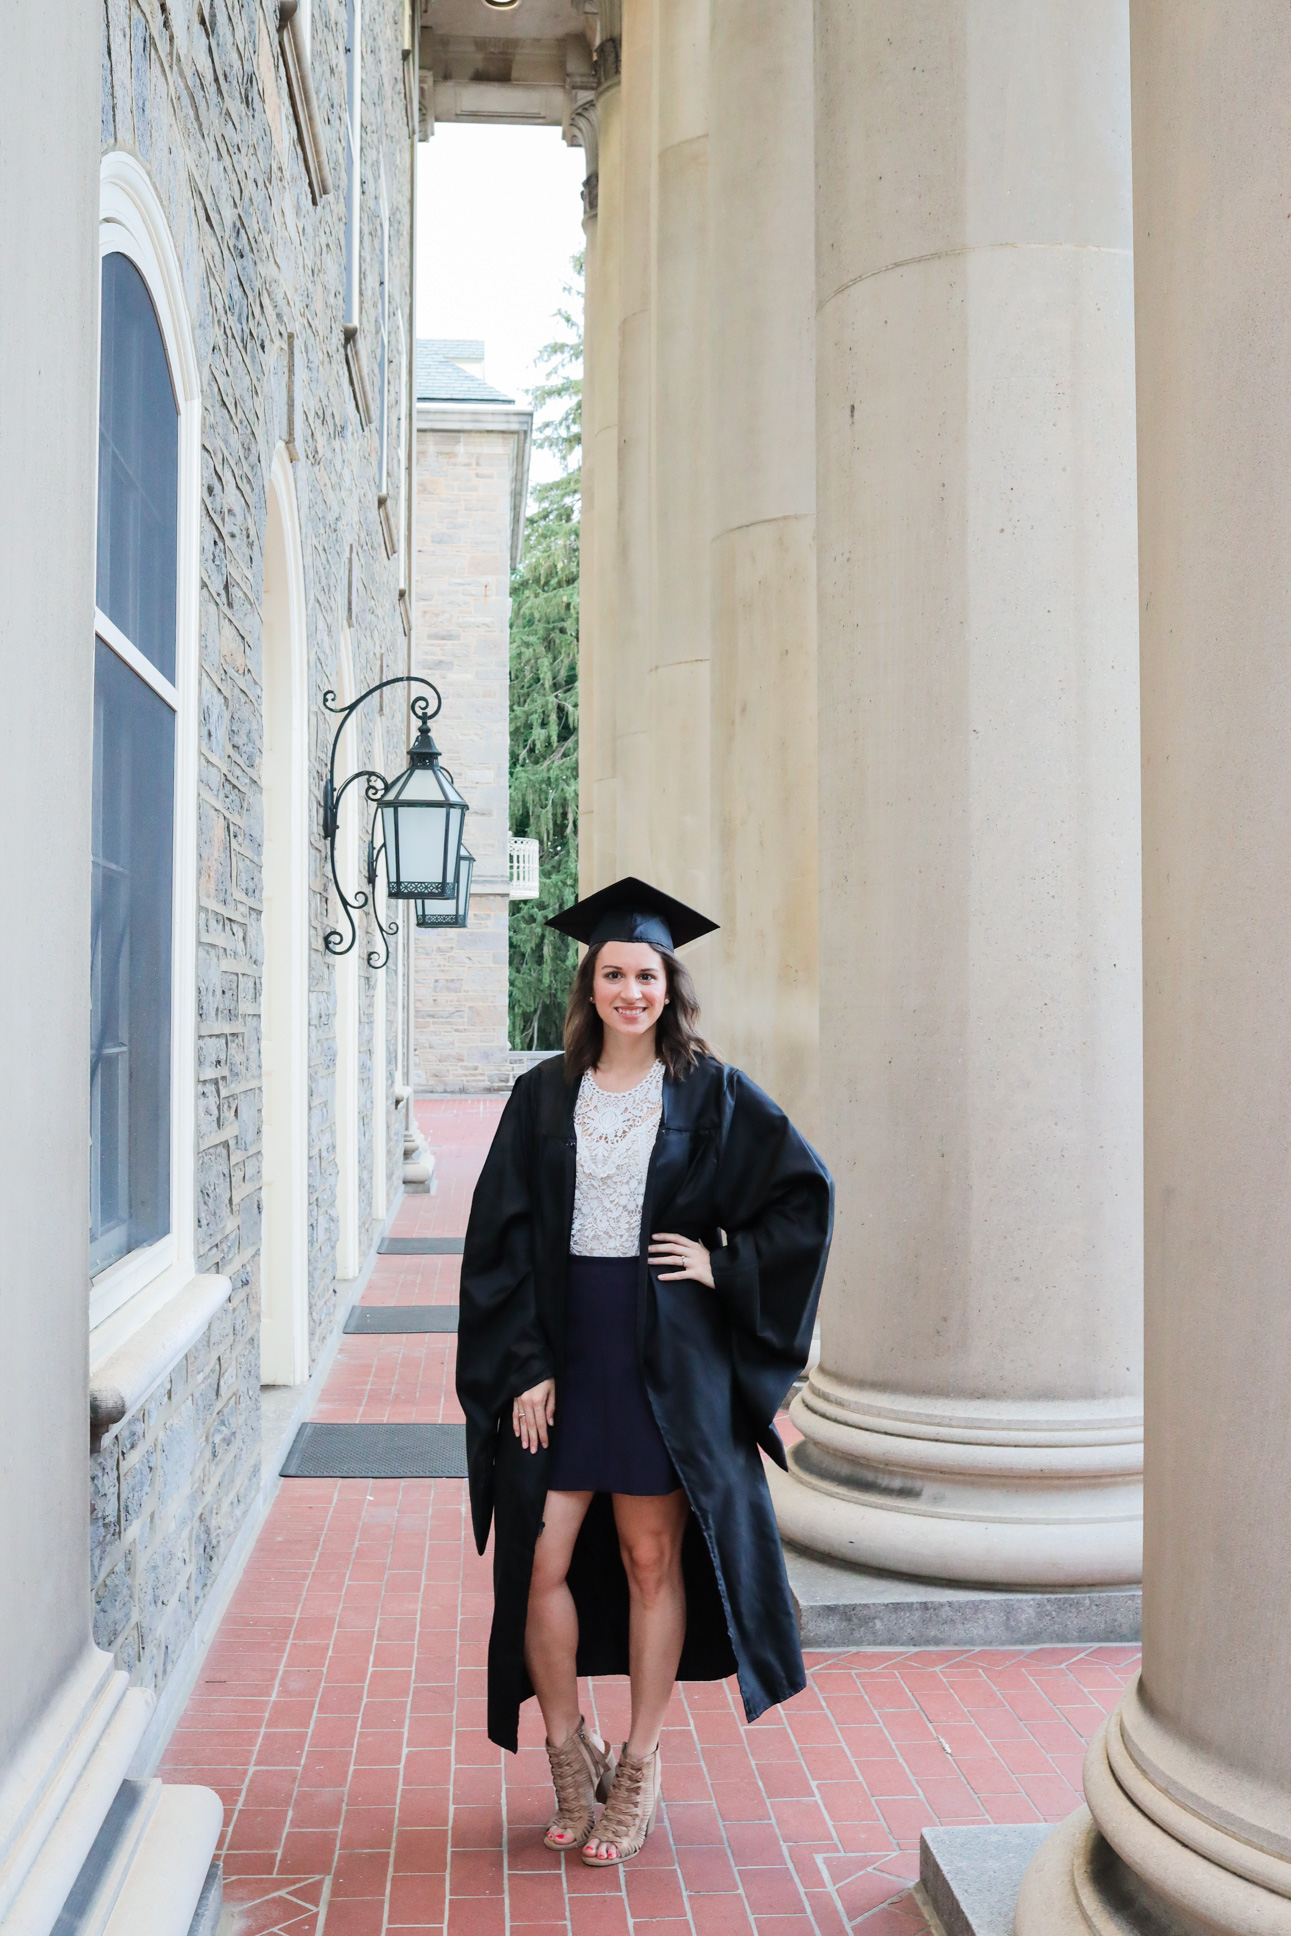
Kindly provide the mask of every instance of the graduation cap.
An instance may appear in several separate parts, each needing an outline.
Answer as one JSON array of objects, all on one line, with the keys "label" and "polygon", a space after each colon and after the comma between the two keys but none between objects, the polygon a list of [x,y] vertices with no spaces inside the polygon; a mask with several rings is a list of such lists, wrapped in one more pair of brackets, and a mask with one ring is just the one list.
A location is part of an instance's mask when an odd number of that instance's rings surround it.
[{"label": "graduation cap", "polygon": [[547,925],[591,947],[607,941],[641,942],[670,953],[719,927],[717,923],[635,877],[627,877],[581,900],[549,919]]}]

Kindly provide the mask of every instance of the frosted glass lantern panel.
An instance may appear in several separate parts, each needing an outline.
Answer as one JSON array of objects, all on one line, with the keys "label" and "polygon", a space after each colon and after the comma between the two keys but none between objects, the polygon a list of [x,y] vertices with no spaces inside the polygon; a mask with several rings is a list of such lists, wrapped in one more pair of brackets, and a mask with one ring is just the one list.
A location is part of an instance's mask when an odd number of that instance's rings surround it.
[{"label": "frosted glass lantern panel", "polygon": [[399,802],[382,807],[390,895],[398,899],[419,896],[452,896],[455,891],[457,863],[463,820],[463,808],[440,800],[437,804],[409,805],[406,795]]}]

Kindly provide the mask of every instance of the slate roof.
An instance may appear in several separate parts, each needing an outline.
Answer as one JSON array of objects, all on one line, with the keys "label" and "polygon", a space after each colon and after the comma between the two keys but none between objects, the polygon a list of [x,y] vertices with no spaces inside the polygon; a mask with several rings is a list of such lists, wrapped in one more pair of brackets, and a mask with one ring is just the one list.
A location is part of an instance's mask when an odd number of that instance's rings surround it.
[{"label": "slate roof", "polygon": [[485,343],[483,339],[420,339],[429,342],[431,348],[451,361],[483,363],[485,359]]},{"label": "slate roof", "polygon": [[[420,339],[416,346],[416,392],[418,401],[439,401],[493,403],[514,403],[515,399],[465,371],[444,352],[445,344],[440,340]],[[464,354],[467,350],[480,353],[470,355],[469,361],[482,360],[483,344],[452,338],[450,346]]]}]

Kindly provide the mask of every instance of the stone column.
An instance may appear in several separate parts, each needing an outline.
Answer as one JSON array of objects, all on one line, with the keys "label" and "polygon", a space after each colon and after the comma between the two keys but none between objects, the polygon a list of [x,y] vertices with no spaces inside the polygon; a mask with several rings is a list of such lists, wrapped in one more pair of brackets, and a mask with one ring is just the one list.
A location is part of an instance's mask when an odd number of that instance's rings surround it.
[{"label": "stone column", "polygon": [[585,169],[582,192],[584,245],[583,361],[581,411],[579,585],[579,715],[583,730],[579,768],[579,799],[578,822],[580,893],[589,893],[594,882],[596,788],[593,752],[598,633],[597,627],[595,408],[596,358],[594,349],[601,305],[598,283],[599,135],[597,102],[592,98],[576,108],[571,118],[570,140],[584,149]]},{"label": "stone column", "polygon": [[721,1051],[769,1090],[812,1137],[816,1134],[817,1032],[817,893],[815,483],[815,338],[812,0],[712,0],[709,157],[711,242],[712,680],[713,908],[721,923],[705,985],[705,1018]]},{"label": "stone column", "polygon": [[[709,733],[709,531],[710,527],[709,368],[708,78],[709,0],[655,0],[655,195],[651,321],[653,335],[651,529],[652,570],[649,803],[652,877],[660,887],[694,906],[707,907],[711,901]],[[706,944],[700,943],[687,957],[704,993]]]},{"label": "stone column", "polygon": [[[4,463],[0,470],[0,645],[6,696],[0,719],[0,809],[6,834],[1,864],[6,905],[23,910],[23,934],[0,957],[0,1079],[5,1105],[0,1127],[0,1291],[6,1382],[0,1417],[0,1546],[4,1567],[0,1637],[0,1928],[35,1933],[81,1921],[65,1904],[117,1797],[121,1835],[107,1838],[121,1927],[188,1928],[221,1827],[222,1805],[210,1789],[126,1780],[156,1702],[93,1643],[90,1588],[89,1185],[92,774],[99,298],[101,24],[89,7],[75,6],[60,23],[56,58],[38,10],[8,9],[0,74],[0,248],[14,297],[0,304],[0,367],[5,371]],[[165,1904],[169,1922],[141,1915],[142,1904]]]},{"label": "stone column", "polygon": [[1291,1360],[1291,1039],[1287,1025],[1288,934],[1291,930],[1291,713],[1287,701],[1291,558],[1291,19],[1282,8],[1145,4],[1131,4],[1143,726],[1147,1431],[1143,1665],[1141,1675],[1087,1755],[1084,1809],[1044,1846],[1022,1888],[1018,1936],[1080,1931],[1291,1932],[1291,1710],[1288,1365]]},{"label": "stone column", "polygon": [[650,310],[653,248],[654,114],[654,0],[629,0],[623,9],[621,97],[621,236],[618,389],[617,621],[613,656],[616,799],[616,864],[607,881],[625,873],[652,878],[651,826],[656,804],[650,757],[649,676],[653,661],[651,612],[653,588],[651,509],[652,341]]},{"label": "stone column", "polygon": [[782,1528],[801,1545],[891,1572],[992,1585],[1075,1587],[1134,1582],[1141,1568],[1141,1145],[1138,753],[1128,52],[1124,0],[1003,0],[989,7],[916,0],[901,8],[816,0],[821,971],[821,1148],[838,1181],[837,1230],[823,1307],[821,1363],[793,1414],[806,1436],[776,1494]]},{"label": "stone column", "polygon": [[617,878],[615,682],[618,597],[618,479],[619,331],[623,229],[621,25],[619,0],[601,0],[597,51],[595,195],[585,188],[587,251],[584,353],[584,472],[591,491],[585,485],[582,512],[583,565],[580,592],[580,891],[586,893]]}]

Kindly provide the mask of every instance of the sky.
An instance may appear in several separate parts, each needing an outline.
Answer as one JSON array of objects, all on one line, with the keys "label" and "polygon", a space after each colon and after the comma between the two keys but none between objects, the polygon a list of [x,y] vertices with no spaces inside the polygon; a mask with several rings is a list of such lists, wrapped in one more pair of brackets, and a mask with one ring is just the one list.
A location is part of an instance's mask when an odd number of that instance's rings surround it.
[{"label": "sky", "polygon": [[[565,302],[562,286],[572,278],[571,259],[583,246],[581,196],[584,162],[582,149],[566,147],[558,128],[518,128],[439,124],[428,142],[418,145],[417,330],[419,337],[481,337],[485,340],[486,381],[525,402],[538,376],[534,360],[539,349],[561,331],[553,315]],[[555,458],[534,450],[530,482],[539,482],[557,473]]]}]

